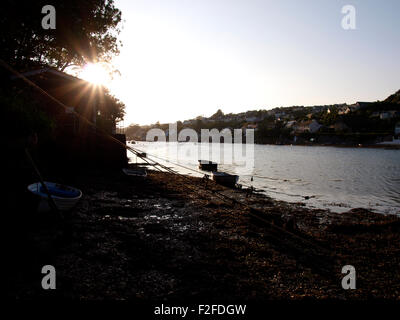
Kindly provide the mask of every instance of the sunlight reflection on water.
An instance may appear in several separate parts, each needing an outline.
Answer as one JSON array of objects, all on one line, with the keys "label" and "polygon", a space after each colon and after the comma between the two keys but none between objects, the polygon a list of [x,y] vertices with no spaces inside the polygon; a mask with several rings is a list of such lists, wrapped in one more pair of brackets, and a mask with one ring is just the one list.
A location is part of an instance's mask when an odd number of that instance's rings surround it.
[{"label": "sunlight reflection on water", "polygon": [[[400,151],[379,149],[292,146],[255,145],[254,154],[254,168],[250,172],[232,164],[220,163],[218,170],[240,175],[240,183],[252,185],[256,188],[264,190],[267,195],[277,199],[292,202],[303,202],[310,206],[320,208],[327,208],[337,212],[344,212],[351,208],[361,207],[384,213],[399,214],[400,210]],[[168,159],[190,168],[197,169],[198,164],[195,150],[199,148],[199,144],[187,143],[151,143],[143,142],[133,146],[151,154]],[[193,175],[197,174],[176,166],[171,163],[166,163],[168,167],[173,167],[179,172]],[[132,163],[136,161],[135,156],[128,154]],[[223,143],[217,147],[225,148]],[[177,148],[178,157],[174,154]],[[304,197],[310,197],[307,201]]]}]

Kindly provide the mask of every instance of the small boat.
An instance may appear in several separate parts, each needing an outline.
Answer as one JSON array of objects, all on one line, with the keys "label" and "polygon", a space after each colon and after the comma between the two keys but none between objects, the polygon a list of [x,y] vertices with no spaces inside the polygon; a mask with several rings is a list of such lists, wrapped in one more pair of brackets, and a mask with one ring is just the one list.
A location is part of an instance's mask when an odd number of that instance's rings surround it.
[{"label": "small boat", "polygon": [[147,157],[147,153],[145,152],[138,152],[137,155],[139,157]]},{"label": "small boat", "polygon": [[[71,209],[75,206],[82,196],[81,190],[71,187],[52,182],[44,182],[50,195],[59,211],[67,211]],[[41,212],[50,211],[51,207],[49,203],[49,197],[47,192],[43,186],[39,181],[28,186],[28,190],[41,198],[38,209]]]},{"label": "small boat", "polygon": [[219,184],[230,187],[235,187],[235,186],[239,179],[239,176],[237,175],[233,175],[223,172],[212,172],[212,180]]},{"label": "small boat", "polygon": [[217,171],[218,164],[214,162],[206,160],[198,160],[199,164],[199,168],[200,170],[209,171]]},{"label": "small boat", "polygon": [[143,168],[138,167],[134,169],[128,168],[123,168],[122,170],[126,176],[130,178],[132,180],[137,180],[135,181],[141,180],[145,180],[147,176],[147,171]]}]

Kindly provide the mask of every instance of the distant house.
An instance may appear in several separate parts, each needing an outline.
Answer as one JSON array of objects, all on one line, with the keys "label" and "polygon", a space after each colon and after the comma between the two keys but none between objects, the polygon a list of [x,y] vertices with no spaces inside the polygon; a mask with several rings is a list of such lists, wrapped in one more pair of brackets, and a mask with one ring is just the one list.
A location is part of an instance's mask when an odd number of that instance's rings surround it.
[{"label": "distant house", "polygon": [[394,135],[396,136],[400,136],[400,122],[399,122],[397,123],[396,124],[394,130]]},{"label": "distant house", "polygon": [[380,119],[383,120],[391,119],[393,116],[394,115],[390,112],[381,112],[380,115]]},{"label": "distant house", "polygon": [[[357,103],[348,106],[350,111],[353,112],[358,110],[361,109],[371,106],[374,103],[372,102],[355,102]],[[347,109],[345,110],[347,111]],[[349,112],[345,112],[347,113]]]},{"label": "distant house", "polygon": [[375,102],[356,102],[355,106],[356,105],[359,109],[362,109],[370,106]]},{"label": "distant house", "polygon": [[249,116],[251,117],[247,117],[245,118],[246,122],[258,122],[262,121],[262,119],[255,116]]},{"label": "distant house", "polygon": [[351,112],[351,110],[349,106],[342,106],[344,107],[340,107],[338,110],[338,115],[342,115],[347,114],[350,112]]},{"label": "distant house", "polygon": [[279,112],[275,113],[275,119],[277,119],[277,120],[285,116],[287,114],[284,112]]},{"label": "distant house", "polygon": [[316,121],[317,120],[312,120],[312,121],[309,126],[309,130],[311,133],[315,133],[320,130],[320,128],[323,126]]},{"label": "distant house", "polygon": [[296,122],[294,119],[293,121],[289,121],[287,122],[285,127],[288,128],[292,128],[296,123]]},{"label": "distant house", "polygon": [[318,113],[322,111],[323,111],[324,107],[322,106],[315,106],[313,107],[312,108],[312,112],[314,113]]},{"label": "distant house", "polygon": [[304,121],[300,123],[296,126],[294,128],[296,133],[302,133],[306,132],[315,133],[319,131],[322,126],[323,125],[319,124],[316,120],[307,120],[309,121]]},{"label": "distant house", "polygon": [[349,106],[350,112],[354,112],[360,109],[360,108],[358,104],[354,104]]}]

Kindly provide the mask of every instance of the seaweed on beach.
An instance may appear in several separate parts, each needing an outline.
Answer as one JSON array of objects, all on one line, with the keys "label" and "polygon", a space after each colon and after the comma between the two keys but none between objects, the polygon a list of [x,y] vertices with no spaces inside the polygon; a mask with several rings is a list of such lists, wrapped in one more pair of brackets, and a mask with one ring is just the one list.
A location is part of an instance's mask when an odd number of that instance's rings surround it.
[{"label": "seaweed on beach", "polygon": [[[197,178],[185,178],[173,174],[150,171],[147,181],[137,183],[125,180],[116,172],[101,175],[88,173],[73,177],[63,177],[65,183],[75,185],[84,191],[84,198],[62,223],[35,224],[29,235],[31,256],[37,257],[34,265],[28,263],[22,268],[13,293],[16,297],[24,299],[53,296],[59,298],[86,299],[127,299],[137,301],[170,301],[193,302],[206,299],[253,301],[319,299],[360,300],[372,298],[399,300],[400,280],[396,270],[400,262],[399,249],[399,218],[359,209],[340,214],[324,210],[315,210],[274,200],[262,194],[247,195],[245,190],[228,189],[210,182],[204,187],[204,181]],[[40,289],[39,276],[32,271],[36,266],[49,261],[56,267],[58,291],[46,292]],[[341,288],[341,267],[347,264],[354,265],[357,271],[357,290],[346,291]],[[217,191],[237,200],[230,203],[217,196]],[[255,218],[255,213],[263,219]]]}]

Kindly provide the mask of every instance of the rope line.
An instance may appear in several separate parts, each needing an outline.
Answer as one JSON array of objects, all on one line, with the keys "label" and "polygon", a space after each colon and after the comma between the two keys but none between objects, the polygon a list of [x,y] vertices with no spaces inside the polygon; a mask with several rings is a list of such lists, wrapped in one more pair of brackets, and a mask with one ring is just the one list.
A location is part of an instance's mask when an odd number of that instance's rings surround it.
[{"label": "rope line", "polygon": [[[146,153],[147,155],[163,161],[170,163],[174,165],[182,168],[196,173],[200,175],[204,175],[204,172],[199,170],[194,169],[183,165],[172,161],[170,159],[166,159],[155,155],[146,151]],[[253,185],[249,185],[241,183],[241,185],[247,187],[247,188],[252,190],[253,191],[257,189],[252,186]],[[136,140],[135,142],[137,142]]]}]

